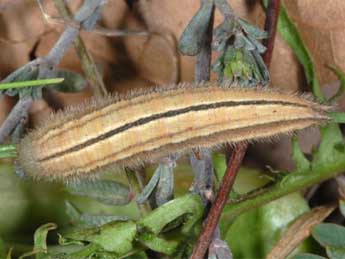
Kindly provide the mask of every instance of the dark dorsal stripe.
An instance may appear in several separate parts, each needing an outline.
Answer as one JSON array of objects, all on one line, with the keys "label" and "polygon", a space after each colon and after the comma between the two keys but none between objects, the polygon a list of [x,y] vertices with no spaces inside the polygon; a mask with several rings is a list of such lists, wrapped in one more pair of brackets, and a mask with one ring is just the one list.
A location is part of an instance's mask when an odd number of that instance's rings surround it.
[{"label": "dark dorsal stripe", "polygon": [[168,111],[163,113],[160,113],[145,117],[111,130],[97,137],[93,138],[75,146],[48,156],[38,160],[39,162],[43,162],[72,152],[78,151],[86,147],[102,141],[115,135],[123,132],[129,129],[143,125],[156,120],[164,118],[168,118],[187,113],[193,111],[200,111],[220,108],[223,107],[244,106],[255,105],[277,105],[290,106],[305,107],[309,107],[308,105],[300,104],[290,102],[280,101],[260,100],[258,101],[240,101],[242,102],[230,101],[220,102],[208,104],[204,104],[192,106],[175,110]]}]

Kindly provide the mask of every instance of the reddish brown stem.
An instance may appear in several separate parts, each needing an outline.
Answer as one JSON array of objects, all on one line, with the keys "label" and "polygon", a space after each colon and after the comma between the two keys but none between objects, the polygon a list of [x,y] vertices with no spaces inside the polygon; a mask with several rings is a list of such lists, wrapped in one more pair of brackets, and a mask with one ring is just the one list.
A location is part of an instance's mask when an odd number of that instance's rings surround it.
[{"label": "reddish brown stem", "polygon": [[[234,148],[229,161],[228,166],[215,200],[208,215],[202,232],[194,248],[191,258],[196,259],[204,258],[205,255],[213,236],[216,227],[217,227],[221,214],[226,203],[230,192],[238,172],[247,149],[248,144],[239,144]],[[263,56],[264,61],[267,67],[269,67],[271,61],[275,35],[276,35],[276,30],[280,7],[280,0],[270,0],[266,13],[267,17],[266,18],[265,28],[269,33],[269,39],[264,43],[267,48],[267,50]]]},{"label": "reddish brown stem", "polygon": [[232,187],[244,156],[247,148],[247,144],[239,144],[236,148],[232,153],[228,166],[221,185],[216,198],[210,211],[207,218],[203,231],[198,240],[192,255],[191,258],[194,259],[198,259],[203,258],[207,250],[213,235],[214,231],[218,224],[221,214],[226,203],[228,198],[229,193]]},{"label": "reddish brown stem", "polygon": [[266,15],[265,28],[264,28],[268,33],[268,38],[263,41],[263,43],[266,47],[267,49],[265,53],[263,55],[263,59],[268,69],[269,67],[271,62],[274,45],[275,38],[277,30],[277,26],[281,1],[279,0],[270,0],[267,8]]}]

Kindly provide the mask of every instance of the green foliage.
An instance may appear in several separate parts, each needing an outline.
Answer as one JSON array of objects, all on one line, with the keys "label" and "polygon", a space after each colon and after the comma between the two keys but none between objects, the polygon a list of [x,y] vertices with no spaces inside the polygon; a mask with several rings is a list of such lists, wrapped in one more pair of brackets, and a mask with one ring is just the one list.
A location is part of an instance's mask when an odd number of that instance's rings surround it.
[{"label": "green foliage", "polygon": [[105,251],[115,253],[116,256],[121,256],[126,254],[130,252],[133,248],[132,243],[134,238],[136,234],[136,224],[132,221],[120,222],[116,221],[105,224],[99,227],[90,228],[86,228],[79,230],[74,231],[64,234],[64,238],[81,241],[88,241],[99,246],[99,248]]},{"label": "green foliage", "polygon": [[[265,258],[268,253],[279,239],[286,228],[297,218],[305,212],[309,211],[309,207],[304,199],[300,194],[295,193],[283,197],[258,208],[243,214],[236,218],[226,235],[226,240],[229,244],[231,248],[235,258]],[[297,250],[298,252],[307,251],[308,246],[308,242],[304,242]],[[240,232],[241,234],[241,238],[237,238]]]},{"label": "green foliage", "polygon": [[265,52],[266,48],[258,41],[268,36],[265,32],[253,26],[240,18],[234,17],[228,17],[214,30],[215,48],[220,54],[212,69],[218,74],[218,81],[226,84],[230,84],[234,82],[244,86],[254,86],[260,84],[267,84],[269,80],[269,76],[267,68],[262,59],[261,54]]},{"label": "green foliage", "polygon": [[[280,13],[278,21],[278,31],[282,37],[287,43],[291,48],[296,56],[296,57],[303,67],[308,83],[311,84],[314,96],[320,101],[326,100],[322,94],[316,72],[316,68],[311,56],[300,35],[297,28],[294,24],[289,17],[283,2],[281,4]],[[267,7],[268,3],[268,0],[263,0],[264,5]]]},{"label": "green foliage", "polygon": [[311,166],[309,161],[304,155],[302,151],[298,142],[298,139],[295,135],[292,140],[292,147],[293,151],[292,153],[292,157],[296,165],[295,173],[309,171]]},{"label": "green foliage", "polygon": [[130,192],[129,188],[125,185],[114,181],[106,180],[99,180],[95,181],[89,180],[83,180],[81,181],[75,181],[67,183],[66,186],[67,191],[75,195],[79,195],[89,197],[94,199],[102,203],[110,205],[124,205],[130,203]]},{"label": "green foliage", "polygon": [[97,226],[101,226],[105,224],[109,223],[113,221],[124,221],[128,220],[128,217],[124,216],[110,215],[96,215],[84,213],[81,212],[70,203],[71,202],[65,201],[66,207],[66,213],[69,217],[73,225],[82,226],[90,226],[88,227]]},{"label": "green foliage", "polygon": [[117,258],[129,255],[139,255],[143,258],[147,258],[140,252],[148,248],[155,251],[170,255],[181,253],[186,253],[190,243],[199,232],[201,219],[203,214],[203,206],[200,197],[195,195],[190,194],[168,202],[136,222],[131,220],[113,221],[97,226],[89,226],[81,225],[77,228],[70,228],[65,230],[59,240],[60,246],[75,246],[75,249],[69,251],[68,249],[56,251],[47,248],[46,241],[47,234],[49,230],[55,229],[56,225],[51,223],[42,226],[36,230],[34,239],[35,241],[34,250],[23,255],[23,257],[34,255],[38,258],[78,259],[87,258]]},{"label": "green foliage", "polygon": [[34,238],[34,250],[36,254],[35,255],[36,259],[43,259],[48,257],[46,257],[48,249],[47,246],[47,236],[49,231],[57,228],[57,225],[53,223],[49,223],[40,227],[35,231]]},{"label": "green foliage", "polygon": [[334,96],[330,98],[330,101],[332,101],[341,96],[344,91],[345,87],[345,73],[340,69],[337,67],[333,65],[328,65],[327,67],[332,71],[333,71],[338,78],[340,82],[340,86],[337,92]]},{"label": "green foliage", "polygon": [[0,158],[15,158],[17,155],[16,146],[12,144],[3,144],[1,145],[0,146]]},{"label": "green foliage", "polygon": [[59,84],[57,84],[51,87],[54,89],[60,92],[70,93],[74,93],[79,92],[83,90],[87,84],[87,82],[83,76],[81,74],[74,72],[66,70],[59,70],[56,72],[56,76],[65,79]]},{"label": "green foliage", "polygon": [[0,83],[0,90],[8,90],[12,89],[14,91],[13,89],[18,89],[26,87],[31,87],[45,85],[57,84],[63,82],[64,80],[64,78],[53,78],[51,79],[42,79],[26,81],[19,81],[7,83]]},{"label": "green foliage", "polygon": [[313,228],[312,233],[313,237],[324,247],[325,247],[327,254],[328,255],[330,259],[336,259],[345,258],[345,227],[339,225],[328,223],[323,223],[318,225]]}]

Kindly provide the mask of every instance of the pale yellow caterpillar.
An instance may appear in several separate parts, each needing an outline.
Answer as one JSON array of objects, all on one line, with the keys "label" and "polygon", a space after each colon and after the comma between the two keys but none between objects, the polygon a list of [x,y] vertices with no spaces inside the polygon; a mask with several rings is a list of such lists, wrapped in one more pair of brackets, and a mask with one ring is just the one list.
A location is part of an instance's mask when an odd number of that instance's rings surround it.
[{"label": "pale yellow caterpillar", "polygon": [[149,92],[136,93],[125,97],[109,97],[101,99],[94,99],[80,106],[69,108],[65,111],[53,115],[39,127],[24,137],[18,147],[18,160],[20,165],[26,173],[36,178],[55,179],[64,180],[93,175],[112,167],[133,167],[144,162],[156,160],[173,152],[183,152],[198,147],[213,147],[223,143],[231,143],[266,138],[320,124],[329,119],[326,112],[327,108],[304,97],[293,94],[288,94],[266,89],[231,87],[222,87],[214,83],[203,85],[186,84],[177,86],[158,88]]}]

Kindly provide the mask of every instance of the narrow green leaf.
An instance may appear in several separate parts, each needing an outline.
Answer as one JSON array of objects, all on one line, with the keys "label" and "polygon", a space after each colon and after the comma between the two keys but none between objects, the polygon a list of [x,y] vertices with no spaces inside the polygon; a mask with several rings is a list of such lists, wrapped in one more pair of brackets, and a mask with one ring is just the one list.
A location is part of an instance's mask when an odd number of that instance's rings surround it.
[{"label": "narrow green leaf", "polygon": [[75,223],[79,222],[81,215],[81,213],[74,205],[67,201],[65,201],[65,210],[67,215],[72,222],[72,224]]},{"label": "narrow green leaf", "polygon": [[212,156],[213,163],[215,171],[215,174],[218,181],[219,182],[221,181],[225,173],[227,167],[226,162],[225,155],[223,154],[217,153],[213,153]]},{"label": "narrow green leaf", "polygon": [[[290,18],[283,3],[281,5],[279,18],[278,23],[278,31],[282,37],[288,44],[291,48],[296,56],[299,62],[302,64],[308,83],[311,84],[313,93],[319,101],[325,101],[325,98],[322,93],[320,87],[319,82],[317,78],[315,65],[312,58],[299,33],[297,28]],[[268,4],[268,0],[262,0],[266,8]]]},{"label": "narrow green leaf", "polygon": [[89,180],[85,180],[81,181],[78,181],[66,183],[66,189],[71,193],[77,195],[89,197],[94,199],[102,203],[109,205],[127,205],[130,201],[130,192],[129,188],[125,185],[114,181],[106,180],[99,180],[95,181]]},{"label": "narrow green leaf", "polygon": [[330,223],[321,223],[323,224],[316,225],[312,230],[312,234],[315,239],[324,247],[329,246],[334,246],[341,247],[345,248],[345,227],[338,225]]},{"label": "narrow green leaf", "polygon": [[13,249],[11,246],[11,249],[10,247],[6,256],[6,259],[12,259],[12,253]]},{"label": "narrow green leaf", "polygon": [[138,196],[136,200],[136,201],[138,204],[142,204],[147,201],[150,196],[156,187],[159,181],[161,171],[159,166],[158,166],[155,171],[149,182]]},{"label": "narrow green leaf", "polygon": [[156,193],[156,202],[158,206],[160,206],[172,199],[173,199],[174,191],[174,179],[173,166],[171,166],[167,165],[163,163],[159,165],[160,169],[160,178],[157,186]]},{"label": "narrow green leaf", "polygon": [[46,258],[48,252],[47,247],[47,243],[46,243],[48,232],[57,228],[57,225],[53,223],[48,223],[46,224],[41,226],[35,231],[34,236],[34,251],[37,252],[35,256],[36,256],[36,259],[41,259]]},{"label": "narrow green leaf", "polygon": [[31,87],[38,86],[54,84],[56,84],[60,83],[64,81],[64,78],[56,78],[52,79],[43,79],[24,81],[16,82],[4,83],[0,83],[0,90],[12,89],[19,88]]},{"label": "narrow green leaf", "polygon": [[328,114],[330,115],[329,116],[332,118],[333,122],[338,123],[345,123],[345,113],[343,112],[332,112]]},{"label": "narrow green leaf", "polygon": [[298,140],[299,139],[295,136],[292,140],[292,157],[296,165],[296,169],[293,171],[297,173],[306,172],[310,170],[310,164],[309,160],[305,157],[300,147]]},{"label": "narrow green leaf", "polygon": [[345,88],[345,74],[341,69],[334,65],[327,65],[328,68],[335,73],[335,74],[338,78],[340,82],[340,85],[338,90],[336,94],[328,100],[332,101],[339,97],[344,92]]},{"label": "narrow green leaf", "polygon": [[1,145],[0,146],[0,158],[15,158],[17,155],[16,146],[12,144],[3,144]]}]

